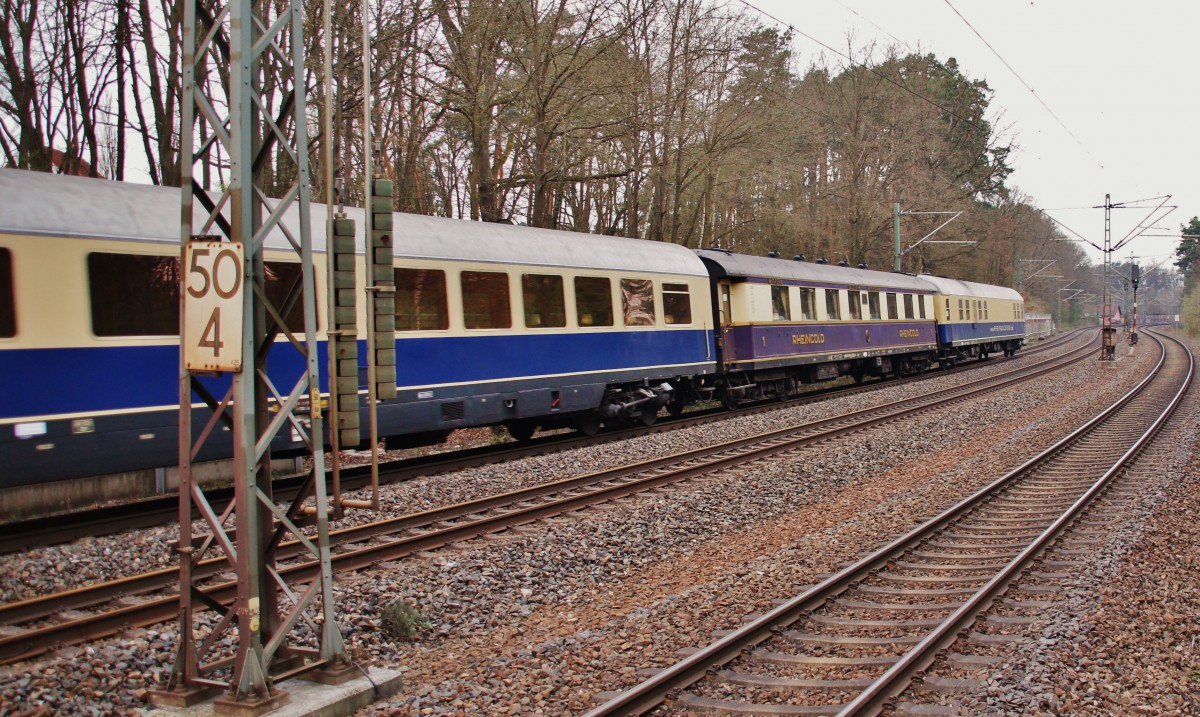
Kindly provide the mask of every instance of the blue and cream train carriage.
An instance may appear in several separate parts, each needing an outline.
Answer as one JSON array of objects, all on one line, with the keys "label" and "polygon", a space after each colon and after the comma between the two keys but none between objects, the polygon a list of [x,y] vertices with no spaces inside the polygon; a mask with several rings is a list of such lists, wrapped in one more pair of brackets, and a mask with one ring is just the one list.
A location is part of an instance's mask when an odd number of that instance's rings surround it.
[{"label": "blue and cream train carriage", "polygon": [[994,353],[1010,356],[1018,350],[1023,343],[1025,332],[1023,299],[1017,291],[1008,288],[942,277],[923,275],[921,279],[934,287],[937,293],[934,300],[938,329],[939,361],[946,366],[972,358],[986,358]]},{"label": "blue and cream train carriage", "polygon": [[[569,426],[591,434],[603,424],[654,420],[662,407],[676,413],[696,400],[720,396],[728,402],[789,393],[798,385],[842,376],[905,375],[972,357],[1017,350],[1023,333],[1020,295],[1002,287],[704,250],[697,253],[674,244],[400,214],[393,221],[398,396],[379,406],[380,435],[392,446],[436,442],[458,427],[502,425],[519,439],[539,428]],[[179,309],[179,190],[0,168],[0,487],[175,465],[178,453]],[[278,301],[300,273],[284,235],[268,236],[265,251],[267,292]],[[325,207],[312,206],[321,365],[325,365]],[[273,350],[268,362],[271,373],[301,371],[296,351]],[[230,449],[228,436],[209,440],[198,459],[219,458]],[[281,455],[301,445],[285,432],[271,446]],[[366,335],[366,318],[358,316],[359,337]],[[218,377],[211,392],[224,394]],[[282,219],[295,233],[294,217]],[[197,416],[208,416],[196,399]]]},{"label": "blue and cream train carriage", "polygon": [[703,383],[715,373],[707,271],[693,252],[674,244],[401,214],[394,215],[396,282],[398,396],[380,409],[381,423],[404,433],[443,433],[463,425],[504,424],[515,437],[527,437],[538,427],[573,426],[592,434],[604,422],[635,420],[651,423],[663,405],[681,406],[691,385]]}]

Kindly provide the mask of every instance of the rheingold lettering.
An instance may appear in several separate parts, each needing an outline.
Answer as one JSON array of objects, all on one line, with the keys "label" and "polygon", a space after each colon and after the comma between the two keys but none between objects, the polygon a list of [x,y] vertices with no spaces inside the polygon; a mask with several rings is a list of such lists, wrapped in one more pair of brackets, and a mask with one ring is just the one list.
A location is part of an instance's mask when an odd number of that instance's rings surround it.
[{"label": "rheingold lettering", "polygon": [[814,333],[810,334],[794,334],[792,337],[793,346],[813,344],[821,344],[825,343],[825,335],[822,333]]}]

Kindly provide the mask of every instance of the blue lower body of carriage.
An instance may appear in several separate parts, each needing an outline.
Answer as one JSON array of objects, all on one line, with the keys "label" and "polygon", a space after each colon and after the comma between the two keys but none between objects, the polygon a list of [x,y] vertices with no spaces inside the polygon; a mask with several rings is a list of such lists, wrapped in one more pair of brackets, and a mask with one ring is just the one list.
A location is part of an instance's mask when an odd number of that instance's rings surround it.
[{"label": "blue lower body of carriage", "polygon": [[[398,398],[380,405],[380,435],[420,433],[584,410],[597,406],[607,384],[700,375],[714,371],[711,331],[701,330],[647,330],[572,334],[535,334],[406,339],[397,340]],[[0,397],[0,488],[72,478],[173,465],[178,463],[178,346],[167,345],[15,350],[0,351],[0,375],[6,383]],[[269,363],[272,380],[281,391],[295,384],[305,371],[303,358],[282,342],[272,350]],[[216,460],[231,455],[231,433],[222,429],[207,443],[198,460]],[[220,401],[229,387],[230,377],[200,380],[210,394]],[[300,445],[287,429],[271,444],[276,451],[294,450]],[[212,414],[206,409],[195,410],[192,425],[197,436]],[[319,345],[319,360],[323,375],[327,363],[326,344]],[[360,356],[366,356],[365,342],[360,342]],[[365,367],[359,375],[365,388]]]},{"label": "blue lower body of carriage", "polygon": [[733,326],[724,331],[724,359],[727,366],[745,369],[758,369],[926,351],[935,349],[935,324],[931,321],[917,322],[887,322],[796,324],[757,324]]},{"label": "blue lower body of carriage", "polygon": [[938,343],[943,346],[953,347],[994,342],[1006,342],[1023,339],[1025,332],[1025,325],[1023,321],[1000,322],[950,323],[939,324],[937,328]]},{"label": "blue lower body of carriage", "polygon": [[[397,340],[398,398],[380,407],[380,421],[403,428],[399,433],[415,433],[567,414],[597,408],[608,385],[646,381],[661,381],[714,373],[713,336],[708,330],[653,330],[564,334],[536,334],[404,339]],[[405,366],[419,367],[414,373],[403,370]]]}]

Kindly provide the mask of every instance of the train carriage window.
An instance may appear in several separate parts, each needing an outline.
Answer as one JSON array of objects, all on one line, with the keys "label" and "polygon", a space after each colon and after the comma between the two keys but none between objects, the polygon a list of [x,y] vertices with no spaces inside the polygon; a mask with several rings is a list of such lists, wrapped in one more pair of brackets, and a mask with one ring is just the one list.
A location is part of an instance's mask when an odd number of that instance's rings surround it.
[{"label": "train carriage window", "polygon": [[882,318],[881,311],[880,296],[878,291],[868,292],[868,302],[869,318],[872,320],[879,320]]},{"label": "train carriage window", "polygon": [[951,320],[951,301],[948,297],[945,300],[945,307],[946,311],[945,312],[946,320],[949,321]]},{"label": "train carriage window", "polygon": [[926,304],[925,306],[924,296],[918,296],[917,301],[919,312],[919,319],[926,319]]},{"label": "train carriage window", "polygon": [[903,295],[904,314],[904,318],[910,320],[914,318],[914,297],[910,294]]},{"label": "train carriage window", "polygon": [[964,309],[963,305],[964,303],[962,299],[957,299],[958,307],[958,317],[959,321],[964,320]]},{"label": "train carriage window", "polygon": [[984,313],[983,318],[985,321],[989,320],[990,313],[989,310],[989,302],[985,301],[983,303],[983,311]]},{"label": "train carriage window", "polygon": [[395,302],[396,331],[447,330],[449,325],[445,271],[438,269],[394,268],[396,289]]},{"label": "train carriage window", "polygon": [[524,274],[522,278],[522,290],[524,306],[524,317],[526,328],[560,328],[566,326],[565,304],[562,277],[557,275]]},{"label": "train carriage window", "polygon": [[613,326],[613,306],[610,279],[602,277],[576,277],[574,281],[576,305],[579,326]]},{"label": "train carriage window", "polygon": [[16,319],[14,286],[11,251],[6,248],[0,248],[0,338],[13,338],[16,334]]},{"label": "train carriage window", "polygon": [[892,319],[896,319],[900,318],[898,309],[897,298],[897,294],[893,293],[886,293],[886,303],[888,314],[887,318]]},{"label": "train carriage window", "polygon": [[180,277],[178,256],[104,253],[88,254],[89,295],[93,334],[100,337],[153,336],[171,336],[179,334],[179,295]]},{"label": "train carriage window", "polygon": [[688,285],[683,283],[663,283],[663,290],[664,318],[666,324],[691,324],[692,320],[689,289]]},{"label": "train carriage window", "polygon": [[849,301],[849,315],[852,320],[861,320],[861,294],[858,292],[853,290],[848,293]]},{"label": "train carriage window", "polygon": [[465,329],[486,329],[511,328],[512,324],[508,274],[495,272],[463,271],[461,275],[461,286]]},{"label": "train carriage window", "polygon": [[825,305],[827,318],[831,320],[841,320],[841,308],[839,298],[839,290],[825,289]]},{"label": "train carriage window", "polygon": [[788,286],[771,286],[772,310],[773,320],[778,321],[791,321],[790,300]]},{"label": "train carriage window", "polygon": [[800,295],[802,319],[808,321],[816,321],[815,289],[809,288],[799,288]]},{"label": "train carriage window", "polygon": [[[266,261],[265,266],[265,291],[267,299],[281,313],[288,295],[294,286],[299,286],[302,279],[302,268],[299,262]],[[293,332],[302,333],[304,328],[303,305],[298,296],[285,318],[287,325]],[[319,325],[321,313],[318,307],[317,316]]]},{"label": "train carriage window", "polygon": [[653,281],[646,279],[634,279],[622,278],[620,284],[623,309],[623,320],[625,326],[653,326],[655,322],[655,304],[653,286]]}]

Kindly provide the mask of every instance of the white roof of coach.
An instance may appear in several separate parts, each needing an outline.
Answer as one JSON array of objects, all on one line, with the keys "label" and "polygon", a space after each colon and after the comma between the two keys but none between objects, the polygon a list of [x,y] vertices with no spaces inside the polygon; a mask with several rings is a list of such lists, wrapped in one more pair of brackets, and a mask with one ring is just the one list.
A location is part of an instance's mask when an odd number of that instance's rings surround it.
[{"label": "white roof of coach", "polygon": [[430,259],[450,259],[496,263],[541,265],[577,269],[597,269],[675,274],[708,277],[704,265],[692,251],[680,245],[654,241],[408,214],[397,212],[394,216],[395,255],[399,257]]},{"label": "white roof of coach", "polygon": [[180,242],[180,190],[39,172],[0,168],[0,231],[38,235],[69,236]]},{"label": "white roof of coach", "polygon": [[925,281],[934,286],[939,294],[965,296],[1011,301],[1023,301],[1022,295],[1015,290],[1005,287],[930,275],[920,275],[920,279]]},{"label": "white roof of coach", "polygon": [[731,277],[759,277],[833,284],[862,286],[929,293],[934,289],[927,283],[912,275],[786,259],[726,253],[718,250],[699,250],[698,254],[720,266]]},{"label": "white roof of coach", "polygon": [[[530,265],[707,276],[704,265],[688,248],[670,243],[399,213],[394,214],[395,255],[400,257]],[[0,168],[0,231],[25,234],[136,240],[178,244],[180,231],[180,189]],[[310,204],[314,251],[324,251],[326,212],[324,204]],[[356,220],[357,242],[360,254],[364,245],[362,209],[347,207],[346,215]],[[290,247],[282,232],[275,231],[267,239],[268,248],[283,249]],[[282,220],[293,232],[298,222],[294,209]],[[204,211],[198,206],[193,221],[201,221]]]}]

